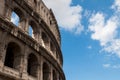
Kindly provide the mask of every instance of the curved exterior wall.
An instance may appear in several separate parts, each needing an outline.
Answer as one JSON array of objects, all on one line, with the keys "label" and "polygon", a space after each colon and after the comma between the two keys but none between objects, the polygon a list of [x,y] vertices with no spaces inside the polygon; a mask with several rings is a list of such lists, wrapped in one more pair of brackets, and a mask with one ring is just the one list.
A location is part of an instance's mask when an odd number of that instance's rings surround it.
[{"label": "curved exterior wall", "polygon": [[[47,8],[41,0],[0,0],[0,79],[5,80],[65,80],[65,76],[63,70],[62,71],[63,60],[62,53],[60,47],[61,41],[60,34],[56,20],[52,11],[52,10]],[[20,20],[19,21],[18,26],[17,26],[12,22],[11,21],[11,16],[14,11],[17,15],[18,15]],[[32,28],[32,36],[29,35],[29,26],[33,27]]]}]

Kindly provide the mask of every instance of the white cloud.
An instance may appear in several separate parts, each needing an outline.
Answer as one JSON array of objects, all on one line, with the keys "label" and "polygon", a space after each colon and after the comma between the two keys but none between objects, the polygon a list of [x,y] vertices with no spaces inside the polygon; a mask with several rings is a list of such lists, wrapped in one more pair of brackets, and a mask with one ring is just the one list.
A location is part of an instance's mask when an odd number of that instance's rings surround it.
[{"label": "white cloud", "polygon": [[92,37],[91,35],[92,39],[97,40],[99,40],[102,46],[104,46],[108,43],[106,42],[110,42],[113,38],[114,39],[116,35],[117,26],[118,24],[117,17],[111,17],[109,20],[105,21],[105,17],[103,13],[98,13],[100,12],[97,13],[92,15],[92,16],[89,21],[90,22],[89,29],[89,30],[93,32]]},{"label": "white cloud", "polygon": [[113,65],[108,63],[109,64],[103,64],[103,67],[106,68],[111,68],[116,69],[120,69],[120,64]]},{"label": "white cloud", "polygon": [[108,68],[112,66],[109,64],[103,64],[104,69],[105,68]]},{"label": "white cloud", "polygon": [[43,0],[44,3],[45,1],[45,3],[50,9],[51,7],[55,15],[57,20],[60,27],[66,30],[74,32],[77,34],[79,33],[79,35],[82,30],[83,32],[83,27],[81,23],[82,15],[81,16],[82,11],[82,7],[80,5],[72,6],[71,7],[72,1],[73,0]]},{"label": "white cloud", "polygon": [[90,45],[86,48],[91,49],[92,49],[92,46]]},{"label": "white cloud", "polygon": [[91,15],[91,11],[89,10],[84,10],[84,15],[82,16],[86,16],[84,17],[89,18]]},{"label": "white cloud", "polygon": [[118,65],[113,65],[112,68],[116,69],[120,69],[120,64],[116,64]]},{"label": "white cloud", "polygon": [[120,0],[115,0],[115,1],[111,8],[116,10],[116,12],[120,12]]},{"label": "white cloud", "polygon": [[116,56],[120,57],[120,34],[119,36],[120,32],[120,15],[119,17],[120,11],[120,0],[115,0],[114,5],[113,3],[112,8],[114,11],[113,16],[112,16],[108,19],[106,19],[106,15],[105,17],[104,13],[100,12],[96,12],[98,13],[92,15],[89,20],[89,29],[92,33],[91,38],[94,40],[98,40],[103,49],[101,50],[112,54],[118,55]]}]

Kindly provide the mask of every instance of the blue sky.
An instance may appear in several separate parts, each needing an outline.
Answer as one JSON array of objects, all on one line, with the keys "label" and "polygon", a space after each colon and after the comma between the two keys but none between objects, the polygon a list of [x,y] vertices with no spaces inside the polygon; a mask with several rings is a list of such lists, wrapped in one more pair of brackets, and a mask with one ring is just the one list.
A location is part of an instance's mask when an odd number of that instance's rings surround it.
[{"label": "blue sky", "polygon": [[[57,20],[60,30],[61,34],[61,38],[62,42],[61,47],[63,55],[64,62],[63,67],[65,73],[66,79],[67,80],[120,80],[120,22],[120,0],[43,0],[48,7],[48,8],[52,8],[53,11]],[[14,22],[19,19],[17,18],[19,17],[16,17],[11,21]]]},{"label": "blue sky", "polygon": [[66,79],[67,80],[120,80],[120,31],[120,0],[56,0],[43,0],[48,7],[52,8],[53,12],[54,12],[60,28],[62,43],[62,51],[64,59],[64,63],[63,68],[65,73]]}]

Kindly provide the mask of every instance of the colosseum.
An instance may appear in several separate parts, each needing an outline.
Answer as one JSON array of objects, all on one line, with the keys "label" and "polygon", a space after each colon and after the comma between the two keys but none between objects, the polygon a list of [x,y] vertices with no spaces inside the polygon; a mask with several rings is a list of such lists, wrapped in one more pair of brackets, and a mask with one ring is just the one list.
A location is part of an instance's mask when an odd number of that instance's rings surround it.
[{"label": "colosseum", "polygon": [[61,49],[61,38],[57,22],[53,13],[52,10],[46,7],[42,0],[0,0],[0,80],[66,80],[65,77],[62,67],[63,65],[63,59]]}]

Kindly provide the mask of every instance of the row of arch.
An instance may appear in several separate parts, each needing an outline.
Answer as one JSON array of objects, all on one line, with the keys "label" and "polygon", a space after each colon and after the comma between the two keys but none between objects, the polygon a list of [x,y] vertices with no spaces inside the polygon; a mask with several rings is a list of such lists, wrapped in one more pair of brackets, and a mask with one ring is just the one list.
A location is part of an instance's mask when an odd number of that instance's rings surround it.
[{"label": "row of arch", "polygon": [[[22,58],[24,58],[24,54],[22,57],[21,54],[22,56],[21,51],[22,53],[21,48],[18,44],[17,44],[14,42],[9,42],[6,49],[6,53],[5,58],[4,65],[11,68],[15,69],[19,71],[21,70],[20,67]],[[42,75],[42,80],[50,80],[50,74],[51,76],[50,69],[50,65],[49,67],[48,63],[44,62],[43,63],[41,66],[39,63],[40,62],[38,58],[34,53],[31,53],[27,55],[27,70],[26,70],[28,74],[29,75],[35,78],[37,78],[39,74],[38,70],[40,65],[41,67],[42,65],[42,71],[43,77]],[[59,75],[59,79],[58,79],[56,70],[53,70],[52,73],[53,80],[61,80],[61,79]]]},{"label": "row of arch", "polygon": [[24,31],[27,32],[27,33],[30,37],[43,44],[43,46],[44,46],[48,49],[53,53],[52,55],[60,62],[61,62],[60,59],[60,55],[59,55],[53,42],[39,25],[35,22],[33,21],[35,20],[30,19],[30,20],[23,17],[26,17],[22,15],[24,14],[21,12],[22,11],[17,8],[15,8],[12,10],[11,10],[10,14],[11,12],[10,18],[11,22],[17,27],[18,27]]},{"label": "row of arch", "polygon": [[52,17],[50,13],[50,11],[45,5],[42,0],[37,0],[39,1],[35,0],[25,0],[28,2],[29,6],[31,6],[36,12],[42,16],[47,24],[52,25]]},{"label": "row of arch", "polygon": [[[30,8],[30,6],[34,7],[30,9],[33,9],[33,11],[29,11],[28,9],[27,14],[30,13],[28,14],[34,17],[37,17],[38,22],[39,22],[39,18],[42,18],[44,21],[48,26],[56,38],[60,46],[60,36],[58,28],[57,23],[55,23],[56,19],[54,18],[54,14],[53,14],[51,9],[49,10],[45,5],[42,0],[24,0],[23,2],[25,2],[30,5],[29,6],[28,8]],[[6,0],[6,4],[8,2],[7,6],[8,5],[12,5],[7,7],[11,7],[12,9],[13,10],[18,9],[17,12],[21,14],[20,15],[19,17],[21,18],[25,18],[23,17],[26,16],[26,12],[24,8],[24,11],[23,8],[22,8],[14,2],[14,0],[13,1],[11,0],[11,2],[8,0],[7,2]],[[15,0],[16,2],[18,1],[16,0]],[[34,6],[35,7],[32,6],[33,4]],[[22,4],[22,0],[21,2]],[[27,7],[23,7],[25,8]],[[19,9],[19,12],[18,11]],[[5,12],[6,14],[6,11]]]},{"label": "row of arch", "polygon": [[[19,10],[16,9],[14,9],[11,14],[11,18],[10,18],[12,23],[17,26],[16,27],[20,27],[20,28],[24,29],[23,26],[21,25],[23,22],[22,22],[22,16],[21,16],[21,12]],[[29,36],[31,36],[32,38],[37,39],[35,38],[35,33],[37,33],[38,32],[38,28],[35,22],[31,20],[31,21],[28,22],[29,25],[28,25],[28,28],[26,32],[29,34]],[[18,11],[19,11],[19,12]]]}]

